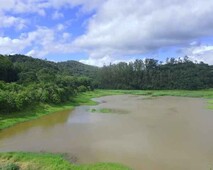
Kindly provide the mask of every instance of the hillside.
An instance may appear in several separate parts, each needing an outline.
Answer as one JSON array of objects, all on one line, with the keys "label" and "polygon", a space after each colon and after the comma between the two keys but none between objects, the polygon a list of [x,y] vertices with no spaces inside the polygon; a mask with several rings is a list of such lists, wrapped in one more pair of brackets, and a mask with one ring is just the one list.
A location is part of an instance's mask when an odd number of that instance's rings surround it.
[{"label": "hillside", "polygon": [[7,82],[15,81],[19,80],[23,82],[24,81],[30,82],[35,81],[37,81],[40,72],[47,72],[50,74],[59,74],[71,76],[85,76],[90,78],[94,78],[96,76],[98,69],[98,67],[88,65],[75,61],[69,61],[56,63],[54,62],[38,59],[22,55],[13,55],[5,56],[1,55],[0,58],[0,80],[3,80]]},{"label": "hillside", "polygon": [[57,64],[59,68],[63,73],[70,74],[76,76],[86,76],[91,78],[95,78],[97,74],[97,70],[98,72],[99,68],[94,66],[84,64],[77,61],[69,60],[71,61],[61,62],[57,63]]},{"label": "hillside", "polygon": [[[22,55],[12,55],[6,56],[0,55],[0,114],[5,114],[24,111],[28,108],[33,106],[32,109],[41,104],[59,104],[64,103],[70,101],[80,92],[84,92],[93,89],[93,83],[91,78],[89,78],[88,73],[91,74],[90,70],[95,70],[95,67],[89,66],[76,62],[78,64],[77,66],[73,63],[72,65],[65,65],[49,61],[34,58]],[[76,69],[72,69],[71,67],[76,67],[82,68],[80,70]]]}]

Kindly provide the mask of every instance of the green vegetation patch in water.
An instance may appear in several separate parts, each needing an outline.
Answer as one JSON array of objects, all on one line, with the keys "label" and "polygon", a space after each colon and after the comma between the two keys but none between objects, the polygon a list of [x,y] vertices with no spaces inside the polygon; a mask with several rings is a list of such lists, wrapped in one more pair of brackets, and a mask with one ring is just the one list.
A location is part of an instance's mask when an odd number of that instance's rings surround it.
[{"label": "green vegetation patch in water", "polygon": [[97,109],[93,108],[88,111],[94,113],[100,113],[109,114],[113,113],[111,114],[127,114],[128,112],[128,111],[116,109],[105,108]]},{"label": "green vegetation patch in water", "polygon": [[114,113],[114,110],[113,109],[105,108],[97,109],[93,108],[89,110],[90,112],[95,113]]}]

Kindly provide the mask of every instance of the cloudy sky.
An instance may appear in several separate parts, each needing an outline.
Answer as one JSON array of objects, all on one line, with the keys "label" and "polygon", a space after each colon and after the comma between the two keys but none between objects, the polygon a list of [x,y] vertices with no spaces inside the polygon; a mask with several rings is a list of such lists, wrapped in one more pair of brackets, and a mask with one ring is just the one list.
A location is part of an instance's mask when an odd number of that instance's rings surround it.
[{"label": "cloudy sky", "polygon": [[168,57],[181,57],[188,55],[191,59],[206,62],[213,65],[213,0],[131,0],[127,1],[119,0],[0,0],[0,54],[11,54],[18,53],[54,61],[77,60],[88,64],[100,66],[111,62],[114,63],[121,61],[131,61],[137,58],[152,58],[164,60]]}]

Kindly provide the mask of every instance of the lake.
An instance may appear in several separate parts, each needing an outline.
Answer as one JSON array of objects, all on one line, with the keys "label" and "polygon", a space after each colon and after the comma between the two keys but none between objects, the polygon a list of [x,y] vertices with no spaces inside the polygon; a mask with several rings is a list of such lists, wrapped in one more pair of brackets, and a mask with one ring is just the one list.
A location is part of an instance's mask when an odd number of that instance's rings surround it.
[{"label": "lake", "polygon": [[[18,124],[10,128],[0,131],[0,152],[17,151],[66,153],[72,156],[76,157],[76,164],[103,162],[113,162],[120,163],[136,170],[208,170],[213,169],[213,111],[207,109],[207,101],[204,99],[176,97],[160,97],[152,98],[143,96],[131,95],[117,95],[115,96],[109,96],[93,99],[100,103],[96,106],[81,106],[77,107],[72,111],[65,111],[48,115],[36,120]],[[111,113],[98,113],[103,108],[110,109]],[[90,110],[96,110],[94,113]]]}]

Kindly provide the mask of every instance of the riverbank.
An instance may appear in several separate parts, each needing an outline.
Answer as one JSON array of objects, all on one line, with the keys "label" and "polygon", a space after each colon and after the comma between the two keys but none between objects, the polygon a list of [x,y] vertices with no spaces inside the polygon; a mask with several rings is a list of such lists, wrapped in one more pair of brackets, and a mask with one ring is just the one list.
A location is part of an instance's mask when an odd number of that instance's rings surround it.
[{"label": "riverbank", "polygon": [[75,97],[72,101],[61,104],[56,105],[42,104],[39,105],[35,107],[30,107],[24,111],[20,112],[16,112],[11,114],[0,114],[0,130],[2,130],[6,128],[8,128],[16,124],[32,120],[37,119],[45,115],[51,114],[57,112],[68,110],[72,110],[75,106],[84,105],[94,105],[97,103],[93,101],[90,99],[103,96],[110,95],[122,94],[122,91],[106,90],[94,90],[96,91],[91,91],[82,93]]},{"label": "riverbank", "polygon": [[111,95],[128,94],[139,95],[160,96],[174,96],[189,97],[193,97],[204,98],[208,99],[208,107],[209,109],[213,109],[213,89],[209,89],[210,90],[187,91],[189,90],[98,90],[86,92],[82,93],[77,96],[71,101],[63,104],[57,105],[50,105],[46,104],[46,105],[42,104],[33,109],[33,107],[29,108],[23,112],[19,112],[7,115],[0,115],[0,130],[10,127],[18,123],[19,123],[36,119],[45,115],[65,110],[70,110],[74,108],[75,106],[84,105],[94,105],[97,103],[93,101],[90,99],[94,98]]},{"label": "riverbank", "polygon": [[18,153],[0,153],[0,169],[7,170],[36,170],[87,170],[130,170],[130,169],[118,164],[114,163],[100,163],[88,165],[79,165],[72,163],[69,162],[66,158],[66,156],[59,154],[38,153],[25,153],[22,152]]}]

